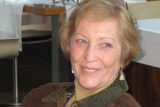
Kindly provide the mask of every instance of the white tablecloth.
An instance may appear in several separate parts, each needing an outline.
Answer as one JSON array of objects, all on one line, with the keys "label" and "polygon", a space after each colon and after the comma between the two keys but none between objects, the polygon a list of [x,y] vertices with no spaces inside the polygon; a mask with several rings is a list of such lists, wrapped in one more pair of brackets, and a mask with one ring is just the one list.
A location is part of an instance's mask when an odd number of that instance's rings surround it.
[{"label": "white tablecloth", "polygon": [[[21,49],[21,31],[22,31],[21,29],[22,21],[23,5],[26,4],[47,4],[52,5],[52,0],[1,0],[0,3],[0,14],[1,12],[0,21],[0,39],[11,39],[18,38],[20,42],[20,51]],[[75,4],[70,2],[71,3],[66,3],[67,16],[69,16]],[[24,23],[22,24],[26,24],[25,21],[23,21]],[[62,4],[56,4],[59,5],[64,5]],[[36,22],[34,19],[33,23]]]},{"label": "white tablecloth", "polygon": [[140,31],[140,36],[141,36],[140,40],[140,44],[142,48],[143,52],[142,57],[139,57],[141,58],[137,60],[138,62],[152,66],[160,68],[160,18],[158,19],[152,19],[138,20],[138,27]]}]

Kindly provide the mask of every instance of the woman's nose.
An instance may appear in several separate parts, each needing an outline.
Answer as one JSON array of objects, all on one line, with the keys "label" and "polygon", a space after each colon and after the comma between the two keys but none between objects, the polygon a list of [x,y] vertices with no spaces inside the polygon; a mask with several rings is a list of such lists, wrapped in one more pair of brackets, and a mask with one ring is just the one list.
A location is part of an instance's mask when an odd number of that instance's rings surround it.
[{"label": "woman's nose", "polygon": [[96,47],[92,46],[88,46],[85,51],[84,53],[84,57],[87,62],[92,62],[96,60],[97,58],[97,52]]}]

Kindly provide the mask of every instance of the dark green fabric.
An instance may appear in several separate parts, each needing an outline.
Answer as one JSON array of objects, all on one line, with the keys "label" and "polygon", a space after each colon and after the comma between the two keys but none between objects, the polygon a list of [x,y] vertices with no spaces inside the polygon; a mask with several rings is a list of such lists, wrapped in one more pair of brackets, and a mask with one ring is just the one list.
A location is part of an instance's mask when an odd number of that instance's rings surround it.
[{"label": "dark green fabric", "polygon": [[[105,107],[115,99],[122,95],[124,93],[128,90],[128,86],[126,80],[120,80],[121,73],[119,73],[119,76],[117,78],[110,87],[107,88],[100,92],[83,99],[79,101],[74,101],[72,105],[74,105],[78,107]],[[75,89],[74,84],[71,84],[71,85],[64,89],[57,90],[47,96],[41,99],[43,100],[40,101],[45,102],[51,102],[55,103],[59,105],[65,105],[67,103],[74,93]]]},{"label": "dark green fabric", "polygon": [[120,80],[116,80],[110,87],[94,95],[88,97],[84,99],[83,99],[80,101],[79,102],[80,107],[106,107],[107,103],[108,104],[116,98],[124,93],[128,90],[128,86],[125,80],[121,80],[120,82]]}]

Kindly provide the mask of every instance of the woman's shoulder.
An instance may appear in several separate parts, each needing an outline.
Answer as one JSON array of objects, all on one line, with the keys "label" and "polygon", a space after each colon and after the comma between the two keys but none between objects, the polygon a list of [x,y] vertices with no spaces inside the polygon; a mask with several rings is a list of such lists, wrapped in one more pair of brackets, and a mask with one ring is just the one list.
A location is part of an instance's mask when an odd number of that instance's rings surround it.
[{"label": "woman's shoulder", "polygon": [[49,91],[52,90],[50,91],[62,89],[67,87],[71,85],[72,84],[74,83],[68,82],[63,82],[61,83],[49,83],[42,85],[41,85],[38,87],[31,90],[31,91],[36,90],[47,90]]},{"label": "woman's shoulder", "polygon": [[[46,97],[48,95],[53,92],[58,90],[62,90],[69,86],[73,84],[74,83],[68,82],[65,82],[61,83],[49,83],[45,84],[33,89],[26,94],[23,99],[22,104],[23,106],[21,107],[33,107],[30,105],[32,105],[36,104],[40,104],[42,98]],[[26,106],[27,104],[28,105],[29,105],[31,106]]]},{"label": "woman's shoulder", "polygon": [[42,94],[40,95],[44,94],[48,94],[54,91],[63,89],[71,85],[73,83],[69,82],[65,82],[61,83],[49,83],[45,84],[33,89],[28,93],[27,94],[26,96],[30,94],[34,94],[32,93],[37,94]]},{"label": "woman's shoulder", "polygon": [[123,94],[117,98],[108,106],[106,107],[141,107],[141,105],[137,102],[133,96],[128,93],[125,93]]}]

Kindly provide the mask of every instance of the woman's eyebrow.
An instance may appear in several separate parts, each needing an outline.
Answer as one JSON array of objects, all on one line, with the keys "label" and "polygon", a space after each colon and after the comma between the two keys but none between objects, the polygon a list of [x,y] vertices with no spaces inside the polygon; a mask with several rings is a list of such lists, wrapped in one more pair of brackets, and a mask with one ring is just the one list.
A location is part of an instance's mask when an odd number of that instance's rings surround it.
[{"label": "woman's eyebrow", "polygon": [[87,38],[84,34],[80,33],[76,33],[76,32],[72,35],[79,35],[83,37]]},{"label": "woman's eyebrow", "polygon": [[100,37],[99,40],[110,40],[114,41],[116,40],[110,37]]}]

